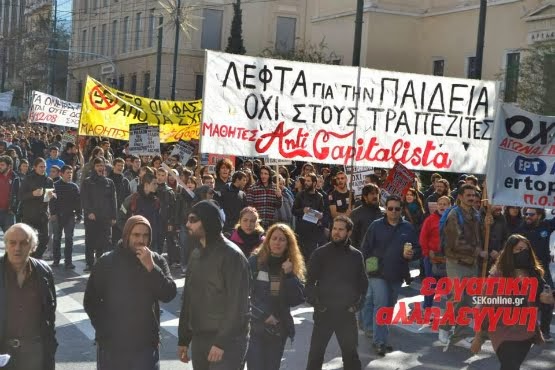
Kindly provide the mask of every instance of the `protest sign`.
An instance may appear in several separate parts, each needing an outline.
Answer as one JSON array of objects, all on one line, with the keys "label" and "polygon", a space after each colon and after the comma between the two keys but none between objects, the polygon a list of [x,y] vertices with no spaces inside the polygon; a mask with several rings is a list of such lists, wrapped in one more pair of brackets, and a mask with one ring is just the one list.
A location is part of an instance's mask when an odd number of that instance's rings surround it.
[{"label": "protest sign", "polygon": [[61,139],[62,147],[62,152],[67,144],[68,143],[75,143],[76,139],[76,136],[71,133],[67,132],[63,134],[62,135],[62,141]]},{"label": "protest sign", "polygon": [[485,158],[491,138],[496,107],[497,82],[460,79],[393,72],[354,67],[314,64],[236,55],[207,51],[205,78],[201,152],[232,153],[242,156],[258,156],[345,165],[353,160],[360,165],[391,168],[397,160],[413,170],[455,172],[485,173]]},{"label": "protest sign", "polygon": [[160,153],[159,132],[159,126],[150,126],[147,124],[131,124],[129,130],[129,147],[128,149],[130,154],[145,156],[152,156]]},{"label": "protest sign", "polygon": [[81,118],[79,124],[79,134],[87,136],[101,136],[123,140],[129,140],[129,125],[137,122],[160,127],[160,142],[164,143],[182,140],[186,141],[199,138],[199,130],[201,118],[202,106],[202,100],[188,101],[168,101],[151,99],[130,94],[104,85],[88,76],[84,94]]},{"label": "protest sign", "polygon": [[43,123],[74,128],[78,128],[81,109],[81,104],[62,100],[54,96],[37,91],[33,91],[32,102],[28,114],[28,123]]},{"label": "protest sign", "polygon": [[[362,189],[365,184],[365,180],[366,176],[373,174],[374,168],[365,166],[357,167],[346,166],[345,172],[347,175],[347,183],[351,185],[351,189],[354,193],[356,197],[360,197],[362,193]],[[351,182],[351,176],[354,177]]]},{"label": "protest sign", "polygon": [[174,148],[170,154],[171,156],[175,155],[179,155],[181,163],[185,165],[192,156],[194,152],[195,148],[195,146],[189,143],[182,140],[180,140],[174,147]]},{"label": "protest sign", "polygon": [[13,95],[14,91],[12,89],[11,91],[1,92],[0,95],[0,111],[9,111],[11,107],[11,104],[13,99]]},{"label": "protest sign", "polygon": [[396,195],[402,197],[408,190],[413,184],[415,178],[415,174],[410,170],[405,167],[402,163],[396,162],[393,168],[389,171],[388,176],[381,189],[380,190],[380,196],[381,204],[385,206],[386,198],[390,195]]},{"label": "protest sign", "polygon": [[487,160],[488,165],[487,180],[488,193],[492,204],[499,205],[524,207],[528,206],[546,208],[555,207],[555,141],[555,116],[542,116],[525,111],[510,104],[501,104],[495,125],[494,135]]}]

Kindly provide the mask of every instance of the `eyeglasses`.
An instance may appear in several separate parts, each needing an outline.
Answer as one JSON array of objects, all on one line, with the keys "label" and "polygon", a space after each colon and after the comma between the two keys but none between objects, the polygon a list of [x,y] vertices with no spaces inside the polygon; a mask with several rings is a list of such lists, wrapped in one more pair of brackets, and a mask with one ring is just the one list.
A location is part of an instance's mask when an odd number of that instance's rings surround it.
[{"label": "eyeglasses", "polygon": [[391,212],[399,212],[401,211],[401,207],[387,207],[387,210]]},{"label": "eyeglasses", "polygon": [[187,219],[187,223],[191,223],[192,224],[196,223],[200,221],[200,218],[196,217],[198,216],[193,215],[189,215]]}]

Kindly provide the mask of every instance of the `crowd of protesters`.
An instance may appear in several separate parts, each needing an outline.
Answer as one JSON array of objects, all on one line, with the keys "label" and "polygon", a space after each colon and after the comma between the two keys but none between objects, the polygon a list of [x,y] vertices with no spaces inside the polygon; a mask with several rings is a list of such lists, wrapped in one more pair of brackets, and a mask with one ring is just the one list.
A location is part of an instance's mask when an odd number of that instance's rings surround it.
[{"label": "crowd of protesters", "polygon": [[[214,166],[202,165],[198,155],[183,162],[179,155],[172,155],[173,145],[162,145],[160,156],[145,157],[129,154],[126,142],[90,137],[63,144],[61,129],[5,123],[0,127],[0,222],[8,248],[0,267],[10,272],[0,285],[18,284],[10,278],[28,277],[26,264],[11,258],[10,241],[16,244],[28,239],[28,267],[52,279],[51,267],[60,269],[62,234],[65,240],[63,268],[74,269],[72,254],[75,224],[85,221],[86,272],[91,273],[85,294],[85,308],[95,329],[100,368],[159,369],[159,301],[167,302],[177,295],[172,273],[186,278],[179,327],[178,357],[185,362],[192,360],[195,369],[242,369],[245,363],[249,370],[279,369],[286,341],[296,335],[290,308],[306,302],[314,307],[314,325],[306,369],[321,369],[328,342],[334,332],[340,344],[345,369],[362,369],[357,350],[359,328],[371,339],[376,354],[383,356],[392,351],[387,326],[375,324],[379,308],[395,306],[403,283],[411,284],[410,266],[420,266],[420,277],[480,277],[484,263],[494,276],[514,276],[514,271],[537,278],[546,293],[536,303],[540,319],[537,334],[529,336],[519,332],[510,337],[489,332],[503,369],[519,368],[533,342],[552,342],[550,330],[553,308],[549,237],[555,229],[555,220],[547,220],[544,208],[491,207],[487,213],[478,177],[462,174],[453,186],[438,173],[432,174],[429,188],[422,188],[419,177],[403,196],[379,197],[388,172],[379,168],[367,177],[359,195],[350,189],[348,174],[342,167],[303,163],[271,167],[258,158],[219,159]],[[38,362],[17,354],[22,342],[12,324],[5,333],[0,330],[0,350],[15,354],[11,369],[52,369],[53,341],[43,342]],[[447,346],[462,345],[477,352],[488,333],[472,331],[471,326],[440,327],[439,340]],[[46,328],[36,319],[39,328],[27,328],[38,337],[52,338],[53,326]],[[491,227],[488,252],[484,251],[484,225]],[[456,303],[455,311],[472,304],[468,296]],[[424,297],[424,308],[434,305],[433,295]],[[46,295],[50,286],[36,288]],[[16,290],[6,289],[1,294],[15,294]],[[49,268],[42,260],[52,259]]]}]

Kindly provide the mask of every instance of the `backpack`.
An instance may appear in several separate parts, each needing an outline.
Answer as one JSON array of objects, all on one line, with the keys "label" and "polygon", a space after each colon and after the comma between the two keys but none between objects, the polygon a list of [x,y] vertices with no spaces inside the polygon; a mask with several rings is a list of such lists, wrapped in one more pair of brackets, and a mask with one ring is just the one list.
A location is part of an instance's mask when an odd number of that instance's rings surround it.
[{"label": "backpack", "polygon": [[[440,219],[439,225],[440,243],[440,249],[442,254],[445,255],[446,239],[444,230],[447,220],[449,213],[454,209],[457,215],[458,225],[460,226],[464,224],[464,219],[462,211],[460,207],[456,205],[454,205],[445,210]],[[480,217],[478,211],[471,209],[474,211],[474,215],[479,221]]]}]

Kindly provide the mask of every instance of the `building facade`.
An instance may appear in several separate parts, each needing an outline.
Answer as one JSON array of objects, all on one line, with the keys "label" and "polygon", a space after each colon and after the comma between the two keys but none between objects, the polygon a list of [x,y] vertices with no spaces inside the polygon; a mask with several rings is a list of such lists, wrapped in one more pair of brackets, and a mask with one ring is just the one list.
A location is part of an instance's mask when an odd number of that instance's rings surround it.
[{"label": "building facade", "polygon": [[[170,98],[175,28],[172,24],[172,16],[156,1],[134,0],[73,0],[73,35],[71,48],[75,51],[70,69],[69,96],[74,100],[80,100],[87,74],[95,78],[135,94],[153,97],[156,77],[156,62],[159,22],[161,16],[163,25],[160,99]],[[366,0],[364,5],[361,65],[372,68],[456,77],[470,77],[473,73],[478,24],[479,0]],[[303,44],[318,44],[323,40],[335,63],[350,65],[352,60],[356,0],[343,1],[333,0],[286,0],[264,1],[251,0],[241,2],[243,17],[243,37],[248,55],[260,55],[266,48],[286,52]],[[515,100],[521,50],[535,42],[555,37],[555,0],[488,0],[482,79],[500,79],[508,101]],[[201,98],[204,69],[204,49],[225,50],[233,16],[233,8],[229,0],[219,0],[187,2],[183,0],[189,6],[183,11],[194,16],[190,20],[195,29],[190,28],[188,38],[181,32],[177,73],[177,99]]]}]

